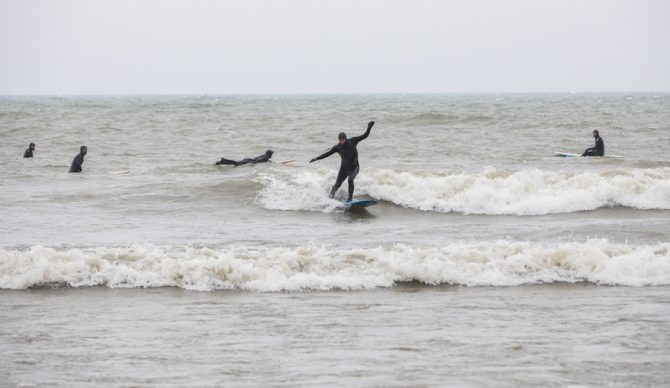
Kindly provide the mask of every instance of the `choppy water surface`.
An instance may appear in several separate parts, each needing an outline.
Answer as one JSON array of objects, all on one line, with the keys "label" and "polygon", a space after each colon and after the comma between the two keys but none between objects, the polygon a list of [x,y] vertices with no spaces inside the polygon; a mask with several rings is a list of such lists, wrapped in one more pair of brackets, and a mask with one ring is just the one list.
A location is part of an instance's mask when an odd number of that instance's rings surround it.
[{"label": "choppy water surface", "polygon": [[595,386],[664,386],[670,377],[667,352],[670,341],[668,333],[668,287],[603,287],[584,284],[506,287],[427,287],[414,283],[376,291],[289,293],[190,292],[174,288],[120,290],[104,288],[13,291],[0,291],[3,360],[0,375],[8,385],[84,385],[198,386],[263,385],[298,386]]},{"label": "choppy water surface", "polygon": [[[0,368],[13,384],[72,383],[217,384],[243,381],[306,384],[419,385],[460,384],[489,385],[508,377],[517,384],[655,385],[668,368],[660,347],[667,344],[667,287],[670,281],[670,96],[666,94],[543,94],[535,95],[393,95],[81,97],[0,97],[0,226],[0,280],[6,333],[23,326],[28,339],[37,336],[45,354],[11,336],[1,346],[16,356]],[[370,120],[377,121],[369,138],[359,144],[361,171],[356,181],[356,198],[375,198],[381,203],[364,211],[344,212],[335,209],[339,202],[326,197],[340,161],[337,155],[310,165],[308,161],[336,143],[338,131],[358,136]],[[81,301],[78,315],[119,314],[119,322],[94,322],[105,333],[135,332],[134,343],[154,343],[151,328],[160,323],[142,315],[157,306],[179,306],[161,311],[157,360],[91,333],[86,320],[65,320],[72,301]],[[65,370],[56,374],[56,353],[86,358],[103,348],[136,361],[133,368],[117,357],[108,373],[73,376]],[[202,374],[200,346],[172,342],[170,323],[185,329],[203,321],[213,333],[220,369]],[[233,167],[214,167],[220,157],[238,159],[261,154],[273,148],[275,161],[296,160],[291,163]],[[607,147],[605,158],[556,158],[553,151],[580,152],[592,145],[591,130],[599,129]],[[81,144],[89,146],[82,175],[65,172]],[[142,373],[139,365],[152,365],[163,371],[175,368],[174,380]],[[240,327],[247,306],[255,306],[250,331]],[[34,159],[20,158],[29,141],[38,144]],[[170,357],[175,348],[189,356],[179,364]],[[243,352],[241,359],[223,357],[227,348]],[[634,331],[628,342],[620,341],[623,326]],[[300,368],[302,359],[317,362],[317,369]],[[46,374],[34,374],[35,365],[51,365]],[[473,333],[455,323],[478,323]],[[96,306],[97,298],[110,298],[108,305]],[[227,329],[212,326],[218,317]],[[55,303],[45,314],[44,300]],[[280,362],[282,346],[290,357]],[[139,308],[126,308],[125,297]],[[203,300],[218,308],[202,309]],[[333,370],[316,376],[312,370]],[[124,293],[116,288],[141,288]]]}]

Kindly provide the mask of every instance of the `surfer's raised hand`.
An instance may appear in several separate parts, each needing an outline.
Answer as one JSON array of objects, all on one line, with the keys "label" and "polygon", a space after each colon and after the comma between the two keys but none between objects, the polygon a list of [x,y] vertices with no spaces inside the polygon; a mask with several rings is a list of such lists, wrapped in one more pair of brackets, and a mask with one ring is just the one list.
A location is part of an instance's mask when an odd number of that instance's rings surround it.
[{"label": "surfer's raised hand", "polygon": [[372,121],[368,123],[368,127],[366,128],[370,129],[372,128],[375,123],[376,122]]}]

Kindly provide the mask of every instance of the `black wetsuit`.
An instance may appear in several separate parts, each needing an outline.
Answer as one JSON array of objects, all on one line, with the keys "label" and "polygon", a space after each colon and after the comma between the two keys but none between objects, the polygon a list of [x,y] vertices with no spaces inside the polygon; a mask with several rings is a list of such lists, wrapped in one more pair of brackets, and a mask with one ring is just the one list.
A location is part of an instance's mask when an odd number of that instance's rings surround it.
[{"label": "black wetsuit", "polygon": [[595,146],[591,148],[586,149],[582,155],[583,156],[604,156],[605,149],[603,140],[599,135],[595,140]]},{"label": "black wetsuit", "polygon": [[216,162],[216,165],[232,165],[236,166],[243,165],[249,163],[261,163],[268,162],[272,156],[273,152],[269,149],[265,154],[252,158],[246,158],[242,160],[238,161],[230,160],[222,157],[220,161]]},{"label": "black wetsuit", "polygon": [[333,185],[330,193],[330,197],[333,198],[335,193],[340,187],[344,181],[344,180],[348,178],[348,201],[351,201],[353,197],[354,187],[354,180],[359,171],[359,164],[358,159],[357,144],[368,137],[372,126],[369,126],[365,133],[360,136],[347,139],[344,144],[338,144],[334,146],[327,152],[315,158],[316,160],[320,160],[329,156],[335,153],[339,154],[341,158],[341,164],[335,184]]},{"label": "black wetsuit", "polygon": [[23,157],[25,158],[29,158],[33,157],[33,150],[30,148],[28,148],[24,153]]},{"label": "black wetsuit", "polygon": [[82,165],[84,161],[84,154],[80,153],[73,159],[73,160],[71,164],[69,172],[72,173],[78,172],[82,172]]}]

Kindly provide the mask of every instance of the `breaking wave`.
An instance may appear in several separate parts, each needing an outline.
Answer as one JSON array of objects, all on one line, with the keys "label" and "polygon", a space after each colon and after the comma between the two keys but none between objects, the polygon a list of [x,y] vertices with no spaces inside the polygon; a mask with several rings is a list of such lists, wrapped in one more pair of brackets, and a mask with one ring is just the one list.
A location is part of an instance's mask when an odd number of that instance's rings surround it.
[{"label": "breaking wave", "polygon": [[[614,169],[598,172],[580,172],[546,171],[535,169],[512,172],[498,169],[489,169],[479,173],[445,173],[425,171],[398,171],[387,169],[365,169],[356,180],[356,195],[368,196],[404,207],[425,211],[491,215],[539,215],[588,211],[606,207],[625,207],[647,210],[670,210],[670,167],[652,169]],[[284,210],[314,210],[331,211],[338,203],[325,197],[335,177],[333,171],[301,170],[273,171],[261,176],[263,186],[257,198],[265,208]]]},{"label": "breaking wave", "polygon": [[115,288],[174,287],[200,291],[221,290],[240,290],[266,292],[326,290],[351,290],[390,287],[403,282],[420,282],[427,285],[508,286],[561,282],[588,282],[601,285],[647,286],[670,285],[670,243],[634,246],[599,239],[580,242],[553,244],[501,241],[454,244],[438,247],[422,247],[397,244],[373,248],[341,249],[312,243],[300,246],[271,247],[232,246],[213,248],[208,247],[136,245],[125,247],[72,248],[68,249],[35,246],[25,249],[0,249],[0,289],[20,289],[49,286],[67,286],[71,287],[100,286]]}]

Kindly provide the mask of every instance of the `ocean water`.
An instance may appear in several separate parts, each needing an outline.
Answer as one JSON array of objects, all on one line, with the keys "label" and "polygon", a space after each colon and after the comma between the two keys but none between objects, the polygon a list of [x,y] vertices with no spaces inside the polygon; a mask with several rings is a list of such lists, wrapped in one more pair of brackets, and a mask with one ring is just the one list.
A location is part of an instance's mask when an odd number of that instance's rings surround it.
[{"label": "ocean water", "polygon": [[[54,97],[0,97],[0,297],[2,309],[0,324],[0,379],[16,386],[49,385],[303,385],[420,386],[453,385],[658,386],[670,380],[670,119],[670,94],[603,94],[149,96]],[[360,211],[336,210],[347,183],[333,200],[326,196],[340,166],[338,155],[310,164],[309,160],[337,143],[337,132],[360,135],[370,120],[377,121],[368,138],[359,144],[360,172],[354,197],[377,199],[380,204]],[[593,145],[593,129],[599,130],[607,146],[604,158],[558,158],[553,151],[580,153]],[[213,166],[220,157],[240,159],[261,154],[274,149],[273,163],[232,167]],[[66,173],[81,144],[89,147],[81,175]],[[21,158],[30,141],[37,144],[34,159]]]}]

